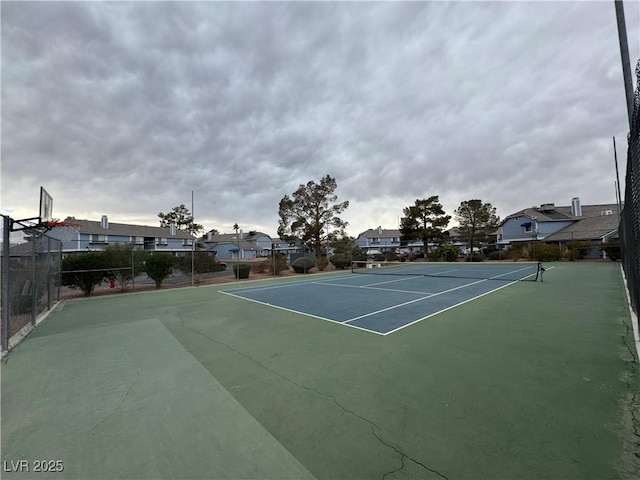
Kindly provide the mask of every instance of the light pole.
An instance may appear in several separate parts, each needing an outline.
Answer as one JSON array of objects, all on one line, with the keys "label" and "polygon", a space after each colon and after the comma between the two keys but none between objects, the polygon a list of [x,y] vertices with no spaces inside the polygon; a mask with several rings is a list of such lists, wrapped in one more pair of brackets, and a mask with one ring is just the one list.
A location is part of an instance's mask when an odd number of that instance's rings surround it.
[{"label": "light pole", "polygon": [[237,257],[236,268],[235,273],[236,279],[239,279],[239,272],[240,252],[240,239],[238,234],[239,228],[239,226],[236,222],[233,227],[236,233],[237,247]]}]

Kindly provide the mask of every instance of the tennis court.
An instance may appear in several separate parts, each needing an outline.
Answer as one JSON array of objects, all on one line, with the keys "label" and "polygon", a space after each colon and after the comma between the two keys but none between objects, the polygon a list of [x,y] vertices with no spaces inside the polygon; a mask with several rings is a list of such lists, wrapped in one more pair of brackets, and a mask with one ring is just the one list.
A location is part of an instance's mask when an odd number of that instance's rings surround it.
[{"label": "tennis court", "polygon": [[[628,307],[619,264],[603,263],[558,263],[545,274],[544,282],[503,282],[440,278],[434,280],[420,275],[392,276],[334,273],[100,297],[63,302],[2,361],[2,478],[105,479],[491,479],[635,479],[640,468],[638,367]],[[447,282],[461,282],[459,291],[486,284],[498,289],[467,302],[458,296],[456,306],[387,335],[342,326],[343,321],[390,306],[405,322],[415,318],[396,306],[413,298],[423,309],[432,295],[447,289]],[[326,304],[315,319],[310,306],[289,309],[284,299],[307,296],[315,287]],[[53,470],[35,473],[36,462],[45,461]],[[349,311],[339,311],[335,304],[349,305]],[[362,310],[353,305],[376,302]],[[385,290],[411,290],[419,293],[389,292]]]},{"label": "tennis court", "polygon": [[536,280],[540,267],[538,263],[486,264],[444,264],[430,263],[406,264],[398,262],[377,262],[358,265],[351,271],[361,275],[345,275],[322,280],[224,290],[221,293],[273,307],[383,335],[389,334],[457,306],[524,280]]}]

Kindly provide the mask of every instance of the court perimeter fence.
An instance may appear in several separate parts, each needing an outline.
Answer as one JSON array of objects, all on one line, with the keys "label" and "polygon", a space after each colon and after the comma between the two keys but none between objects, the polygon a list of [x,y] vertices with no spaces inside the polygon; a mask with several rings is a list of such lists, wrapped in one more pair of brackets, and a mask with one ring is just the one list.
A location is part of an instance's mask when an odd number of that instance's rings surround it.
[{"label": "court perimeter fence", "polygon": [[[630,132],[628,138],[628,145],[625,190],[624,208],[622,209],[619,230],[622,260],[632,307],[636,315],[640,314],[640,61],[638,61],[636,68],[637,85],[634,98],[634,107]],[[640,328],[640,319],[638,323]]]},{"label": "court perimeter fence", "polygon": [[[62,252],[62,244],[58,239],[52,238],[43,233],[26,234],[25,232],[17,232],[18,238],[10,237],[10,217],[2,216],[3,244],[1,259],[2,264],[0,280],[0,288],[2,296],[1,330],[2,334],[2,352],[7,352],[16,338],[20,338],[35,326],[37,318],[46,311],[51,309],[60,298],[60,283]],[[4,245],[8,238],[9,249]]]}]

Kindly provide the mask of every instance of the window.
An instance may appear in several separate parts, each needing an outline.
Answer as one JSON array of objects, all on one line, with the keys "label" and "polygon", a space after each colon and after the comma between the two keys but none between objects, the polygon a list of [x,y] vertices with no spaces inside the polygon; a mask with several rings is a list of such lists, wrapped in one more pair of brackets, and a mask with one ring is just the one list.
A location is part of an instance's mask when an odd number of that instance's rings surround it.
[{"label": "window", "polygon": [[135,245],[143,245],[144,243],[144,237],[138,236],[134,236],[136,237],[132,237],[132,240]]},{"label": "window", "polygon": [[156,245],[167,245],[167,238],[156,237]]},{"label": "window", "polygon": [[107,237],[106,235],[98,234],[91,234],[90,237],[90,243],[107,243]]},{"label": "window", "polygon": [[193,244],[193,240],[191,239],[183,239],[183,246],[192,246]]},{"label": "window", "polygon": [[525,222],[521,224],[521,227],[523,227],[525,233],[529,233],[532,232],[532,222]]},{"label": "window", "polygon": [[380,241],[380,239],[375,237],[371,239],[371,243],[374,244],[378,244]]}]

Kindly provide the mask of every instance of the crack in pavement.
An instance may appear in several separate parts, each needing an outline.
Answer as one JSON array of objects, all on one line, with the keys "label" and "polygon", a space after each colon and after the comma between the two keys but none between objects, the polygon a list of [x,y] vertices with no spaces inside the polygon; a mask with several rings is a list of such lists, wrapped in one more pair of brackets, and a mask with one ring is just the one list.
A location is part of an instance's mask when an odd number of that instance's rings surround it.
[{"label": "crack in pavement", "polygon": [[137,382],[139,377],[139,368],[136,371],[136,376],[117,406],[113,411],[89,429],[89,431],[94,432],[95,429],[110,418],[120,409],[124,402],[128,397],[131,391]]},{"label": "crack in pavement", "polygon": [[384,480],[385,480],[388,475],[391,475],[404,469],[405,467],[405,460],[404,462],[405,456],[403,455],[402,454],[400,458],[401,462],[401,466],[398,468],[384,473],[382,477],[383,479]]},{"label": "crack in pavement", "polygon": [[400,449],[386,442],[381,438],[377,435],[372,426],[372,434],[384,445],[392,449],[401,456],[402,465],[401,468],[388,472],[383,475],[383,480],[388,474],[394,473],[403,469],[405,465],[403,459],[405,458],[420,466],[426,470],[437,475],[441,478],[448,480],[446,476],[434,469],[430,468],[424,464],[417,460],[413,458]]},{"label": "crack in pavement", "polygon": [[370,425],[373,436],[383,445],[391,449],[399,455],[402,464],[400,468],[387,472],[383,475],[383,479],[387,476],[398,471],[402,470],[405,466],[404,460],[405,458],[420,466],[426,470],[433,473],[446,480],[448,480],[446,476],[413,458],[398,448],[384,441],[380,436],[375,433],[375,429],[381,432],[383,430],[376,423],[369,419],[360,415],[340,404],[335,397],[326,393],[320,391],[313,387],[309,387],[301,384],[273,369],[263,364],[259,361],[225,343],[208,336],[186,325],[185,325],[181,318],[181,325],[188,330],[212,342],[222,346],[250,361],[261,368],[270,372],[280,378],[299,388],[313,392],[331,401],[341,410],[347,414],[357,418]]}]

